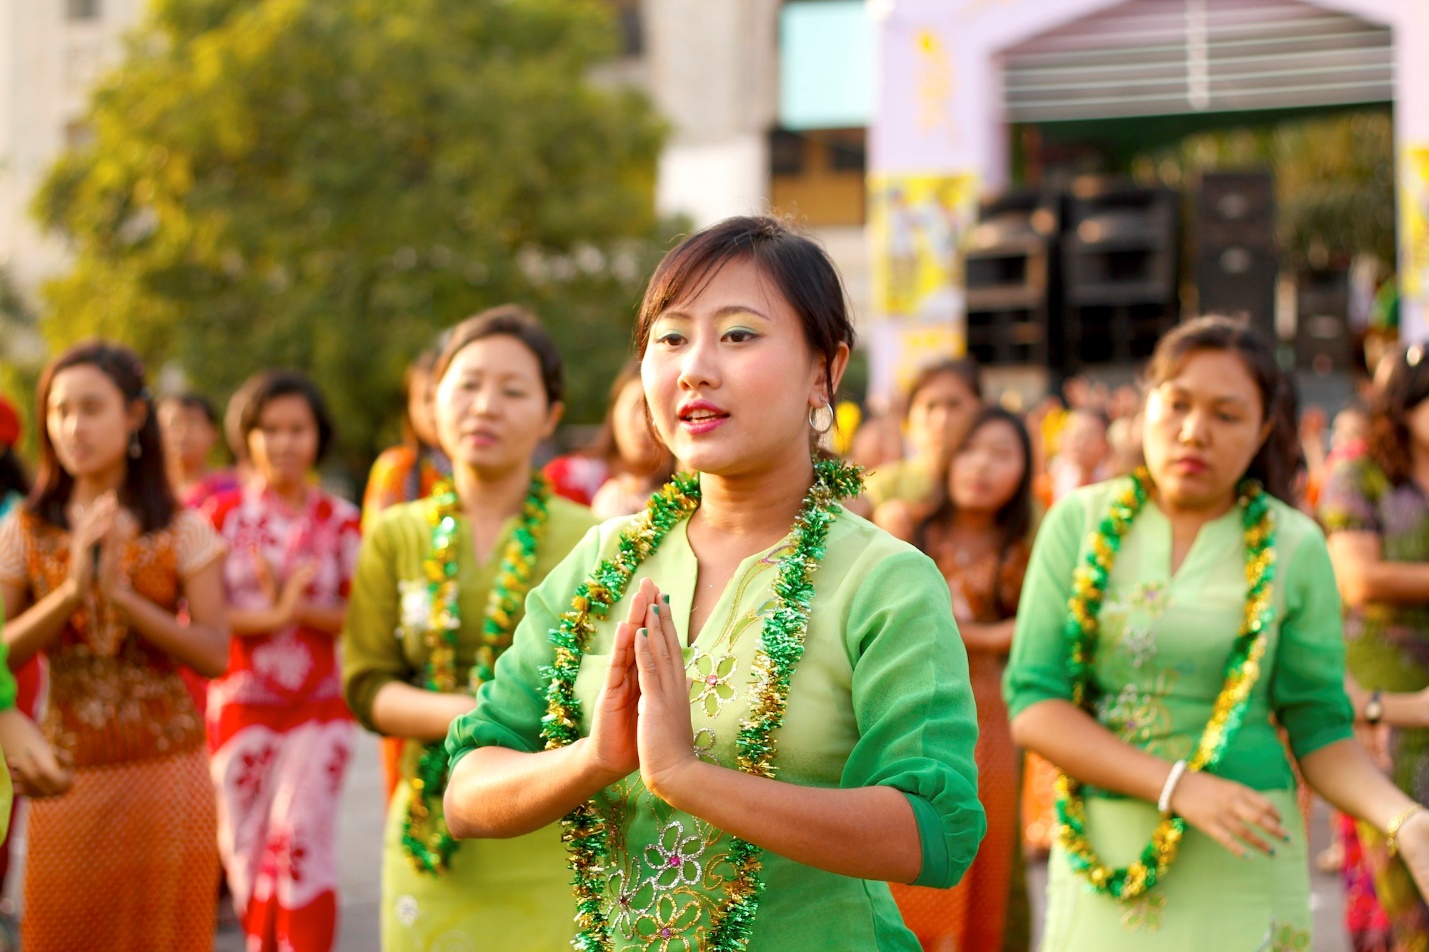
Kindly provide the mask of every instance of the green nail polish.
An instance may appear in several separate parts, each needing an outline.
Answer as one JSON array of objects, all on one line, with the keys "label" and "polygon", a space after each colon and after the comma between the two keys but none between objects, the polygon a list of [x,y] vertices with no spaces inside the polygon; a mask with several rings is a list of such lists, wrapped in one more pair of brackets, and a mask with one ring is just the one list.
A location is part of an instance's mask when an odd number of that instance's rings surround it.
[{"label": "green nail polish", "polygon": [[658,605],[654,605],[656,606],[652,606],[652,610],[655,616],[658,617],[660,612],[660,609]]},{"label": "green nail polish", "polygon": [[644,627],[638,628],[638,634],[643,637],[648,637],[648,630]]},{"label": "green nail polish", "polygon": [[663,594],[662,599],[663,603],[667,605],[670,603],[670,596],[667,594]]}]

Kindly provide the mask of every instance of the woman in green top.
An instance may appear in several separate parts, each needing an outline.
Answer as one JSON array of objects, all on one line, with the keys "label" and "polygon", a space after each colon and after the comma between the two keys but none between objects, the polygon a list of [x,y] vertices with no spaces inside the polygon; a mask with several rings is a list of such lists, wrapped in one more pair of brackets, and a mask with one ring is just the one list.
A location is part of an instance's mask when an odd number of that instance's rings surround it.
[{"label": "woman in green top", "polygon": [[553,824],[516,839],[455,844],[441,815],[447,761],[441,743],[452,720],[472,707],[476,687],[486,679],[520,619],[525,592],[554,568],[595,522],[587,509],[553,496],[545,479],[532,469],[531,456],[539,442],[550,435],[562,413],[562,365],[552,340],[530,315],[509,307],[483,313],[455,327],[436,367],[436,417],[443,448],[453,461],[454,486],[439,486],[431,497],[385,510],[365,535],[353,583],[344,635],[344,685],[349,705],[363,725],[384,735],[406,738],[401,782],[389,810],[384,853],[382,908],[383,947],[387,952],[482,948],[502,952],[552,952],[566,948],[574,931],[569,912],[569,880],[558,830]]},{"label": "woman in green top", "polygon": [[966,658],[953,620],[946,583],[931,559],[839,507],[836,499],[858,492],[857,474],[837,463],[811,460],[812,437],[832,424],[830,405],[854,337],[837,272],[819,246],[768,218],[735,218],[695,234],[664,258],[646,293],[636,330],[646,395],[657,434],[694,475],[678,477],[641,514],[600,526],[531,594],[527,618],[473,711],[454,724],[447,744],[454,760],[446,807],[454,833],[474,837],[515,836],[564,816],[571,841],[581,948],[673,952],[753,950],[917,950],[884,881],[949,886],[968,868],[985,827],[973,758],[976,731]]},{"label": "woman in green top", "polygon": [[1037,538],[1025,584],[1005,687],[1015,739],[1059,766],[1059,832],[1051,860],[1044,950],[1309,949],[1307,842],[1294,796],[1295,780],[1275,728],[1282,726],[1307,782],[1330,803],[1392,834],[1421,884],[1429,883],[1429,816],[1381,775],[1351,736],[1352,713],[1343,689],[1344,659],[1338,595],[1324,540],[1314,523],[1284,502],[1293,455],[1294,424],[1269,414],[1286,386],[1269,348],[1244,325],[1208,317],[1183,325],[1162,340],[1149,365],[1144,434],[1147,469],[1131,477],[1079,490],[1051,510]]}]

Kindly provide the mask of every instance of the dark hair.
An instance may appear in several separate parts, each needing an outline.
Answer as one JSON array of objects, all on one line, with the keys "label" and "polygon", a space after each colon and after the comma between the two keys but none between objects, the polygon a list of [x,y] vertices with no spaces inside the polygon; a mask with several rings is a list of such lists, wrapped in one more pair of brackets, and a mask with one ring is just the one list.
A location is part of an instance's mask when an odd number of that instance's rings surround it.
[{"label": "dark hair", "polygon": [[202,413],[210,425],[216,429],[220,428],[220,422],[216,408],[210,400],[203,395],[190,391],[183,391],[178,393],[163,395],[157,403],[161,407],[166,404],[176,404],[186,409],[196,410]]},{"label": "dark hair", "polygon": [[948,488],[950,474],[958,455],[964,451],[981,429],[999,423],[1009,425],[1016,435],[1024,463],[1023,471],[1012,497],[995,513],[995,522],[1002,532],[999,561],[1013,544],[1028,538],[1032,529],[1033,513],[1034,460],[1032,444],[1027,428],[1020,417],[1000,406],[994,404],[985,406],[979,410],[967,432],[940,473],[936,484],[933,510],[915,529],[914,542],[921,549],[926,549],[927,533],[930,526],[947,523],[956,513],[956,505]]},{"label": "dark hair", "polygon": [[1429,398],[1429,360],[1421,344],[1404,348],[1393,358],[1394,362],[1381,388],[1377,392],[1368,415],[1367,445],[1370,456],[1396,488],[1405,484],[1412,478],[1411,449],[1413,442],[1406,420],[1409,413]]},{"label": "dark hair", "polygon": [[412,390],[421,375],[426,375],[428,386],[431,386],[431,379],[440,351],[434,346],[423,350],[413,359],[404,372],[403,385],[403,399],[401,426],[404,444],[413,449],[421,449],[422,443],[411,415],[411,402]]},{"label": "dark hair", "polygon": [[1247,468],[1245,476],[1259,481],[1268,493],[1294,506],[1294,461],[1300,448],[1294,415],[1295,397],[1270,345],[1247,323],[1219,315],[1198,317],[1176,327],[1159,341],[1147,365],[1144,390],[1148,393],[1174,376],[1191,354],[1204,351],[1230,352],[1238,356],[1259,392],[1264,422],[1271,423],[1270,432]]},{"label": "dark hair", "polygon": [[21,460],[10,446],[0,447],[0,503],[11,493],[16,493],[22,496],[28,495],[31,490],[31,483],[27,472]]},{"label": "dark hair", "polygon": [[983,399],[981,372],[979,365],[970,358],[951,358],[937,361],[921,368],[915,376],[908,389],[903,411],[905,419],[919,393],[938,379],[944,376],[953,376],[963,383],[979,402]]},{"label": "dark hair", "polygon": [[[143,421],[135,434],[139,451],[137,458],[125,457],[125,477],[118,493],[118,501],[135,515],[144,534],[169,526],[177,510],[177,504],[168,480],[153,400],[146,385],[143,364],[134,352],[123,346],[102,341],[88,341],[70,348],[44,368],[37,389],[37,412],[47,418],[49,400],[55,377],[64,370],[80,366],[94,366],[114,383],[127,406],[141,400],[145,410]],[[70,529],[65,511],[74,487],[74,479],[60,463],[46,424],[39,427],[40,464],[35,486],[27,502],[27,511],[63,529]]]},{"label": "dark hair", "polygon": [[467,319],[452,328],[435,365],[433,380],[440,381],[445,375],[456,355],[468,346],[478,341],[497,336],[511,336],[523,345],[537,358],[548,405],[553,405],[562,401],[564,394],[564,375],[562,358],[554,341],[536,317],[530,312],[516,305],[508,304],[489,309]]},{"label": "dark hair", "polygon": [[229,418],[236,422],[237,434],[245,450],[242,458],[248,458],[247,445],[251,433],[259,428],[261,415],[268,404],[279,397],[298,396],[304,399],[313,415],[318,433],[318,443],[314,464],[319,463],[325,456],[335,435],[333,420],[325,401],[315,383],[306,374],[296,370],[271,370],[258,373],[244,382],[231,398]]},{"label": "dark hair", "polygon": [[614,420],[616,404],[620,395],[628,385],[641,380],[641,365],[639,360],[632,358],[624,364],[612,383],[608,395],[605,415],[600,430],[590,444],[583,449],[580,455],[609,462],[620,454],[616,441]]},{"label": "dark hair", "polygon": [[738,260],[750,260],[763,277],[771,281],[800,320],[806,341],[813,352],[822,356],[831,410],[836,398],[831,366],[841,343],[853,348],[856,338],[842,282],[835,265],[820,245],[770,216],[743,216],[725,219],[686,238],[663,258],[650,280],[638,312],[635,337],[637,355],[644,355],[654,321],[671,305],[699,293],[726,263]]}]

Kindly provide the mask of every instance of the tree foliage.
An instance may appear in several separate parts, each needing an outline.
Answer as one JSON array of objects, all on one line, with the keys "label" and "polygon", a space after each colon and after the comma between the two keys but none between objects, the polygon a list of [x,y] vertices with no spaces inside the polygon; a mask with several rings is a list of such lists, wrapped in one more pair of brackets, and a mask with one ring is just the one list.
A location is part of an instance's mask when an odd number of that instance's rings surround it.
[{"label": "tree foliage", "polygon": [[567,353],[571,393],[567,419],[598,419],[608,379],[628,348],[632,306],[658,247],[652,179],[664,128],[643,96],[592,77],[615,48],[615,30],[605,3],[579,0],[156,0],[146,25],[131,39],[124,64],[94,95],[87,121],[91,141],[59,159],[34,204],[41,221],[69,237],[76,255],[72,271],[46,286],[46,333],[54,345],[97,334],[126,341],[155,363],[177,363],[198,388],[222,399],[248,374],[267,366],[298,366],[314,373],[335,407],[347,462],[359,467],[391,432],[404,364],[439,331],[478,309],[513,300],[540,313]]}]

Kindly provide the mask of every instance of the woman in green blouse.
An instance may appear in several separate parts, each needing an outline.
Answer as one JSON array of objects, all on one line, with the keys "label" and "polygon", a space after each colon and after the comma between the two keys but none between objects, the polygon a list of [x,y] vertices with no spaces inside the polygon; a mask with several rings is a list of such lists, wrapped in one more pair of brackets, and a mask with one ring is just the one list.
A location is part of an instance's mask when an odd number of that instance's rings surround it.
[{"label": "woman in green blouse", "polygon": [[838,275],[821,248],[770,218],[735,218],[695,234],[666,256],[649,284],[636,329],[646,395],[657,434],[695,476],[676,477],[640,516],[605,523],[532,593],[525,622],[474,709],[454,724],[447,743],[454,762],[446,813],[458,836],[495,837],[523,834],[563,817],[571,841],[578,920],[585,949],[698,950],[918,950],[883,881],[949,886],[968,868],[984,829],[973,758],[976,729],[966,660],[941,574],[929,558],[840,508],[836,500],[858,492],[858,475],[840,464],[811,460],[812,438],[832,425],[830,405],[854,337]]},{"label": "woman in green blouse", "polygon": [[1059,815],[1062,825],[1051,859],[1044,950],[1310,949],[1306,833],[1293,797],[1295,781],[1275,726],[1282,726],[1306,780],[1325,800],[1391,834],[1422,887],[1429,882],[1429,816],[1378,772],[1351,735],[1352,713],[1344,692],[1344,652],[1338,595],[1323,536],[1313,522],[1286,503],[1294,428],[1265,409],[1278,406],[1285,382],[1268,347],[1246,327],[1224,319],[1205,318],[1183,325],[1162,340],[1149,365],[1144,432],[1146,471],[1076,492],[1051,510],[1037,538],[1024,588],[1005,687],[1015,739],[1061,768]]},{"label": "woman in green blouse", "polygon": [[388,811],[381,909],[384,950],[481,949],[502,952],[554,952],[567,947],[574,931],[569,913],[569,879],[557,828],[551,825],[515,839],[456,844],[446,829],[441,805],[447,762],[441,743],[453,719],[471,709],[476,688],[487,679],[519,620],[525,593],[565,557],[595,521],[587,509],[553,496],[545,479],[532,469],[531,453],[553,430],[562,412],[562,365],[554,343],[530,315],[510,307],[486,312],[455,327],[436,367],[436,416],[443,449],[453,461],[453,486],[439,486],[428,499],[389,508],[368,528],[358,560],[344,634],[344,686],[350,708],[368,729],[407,740],[400,784]]}]

